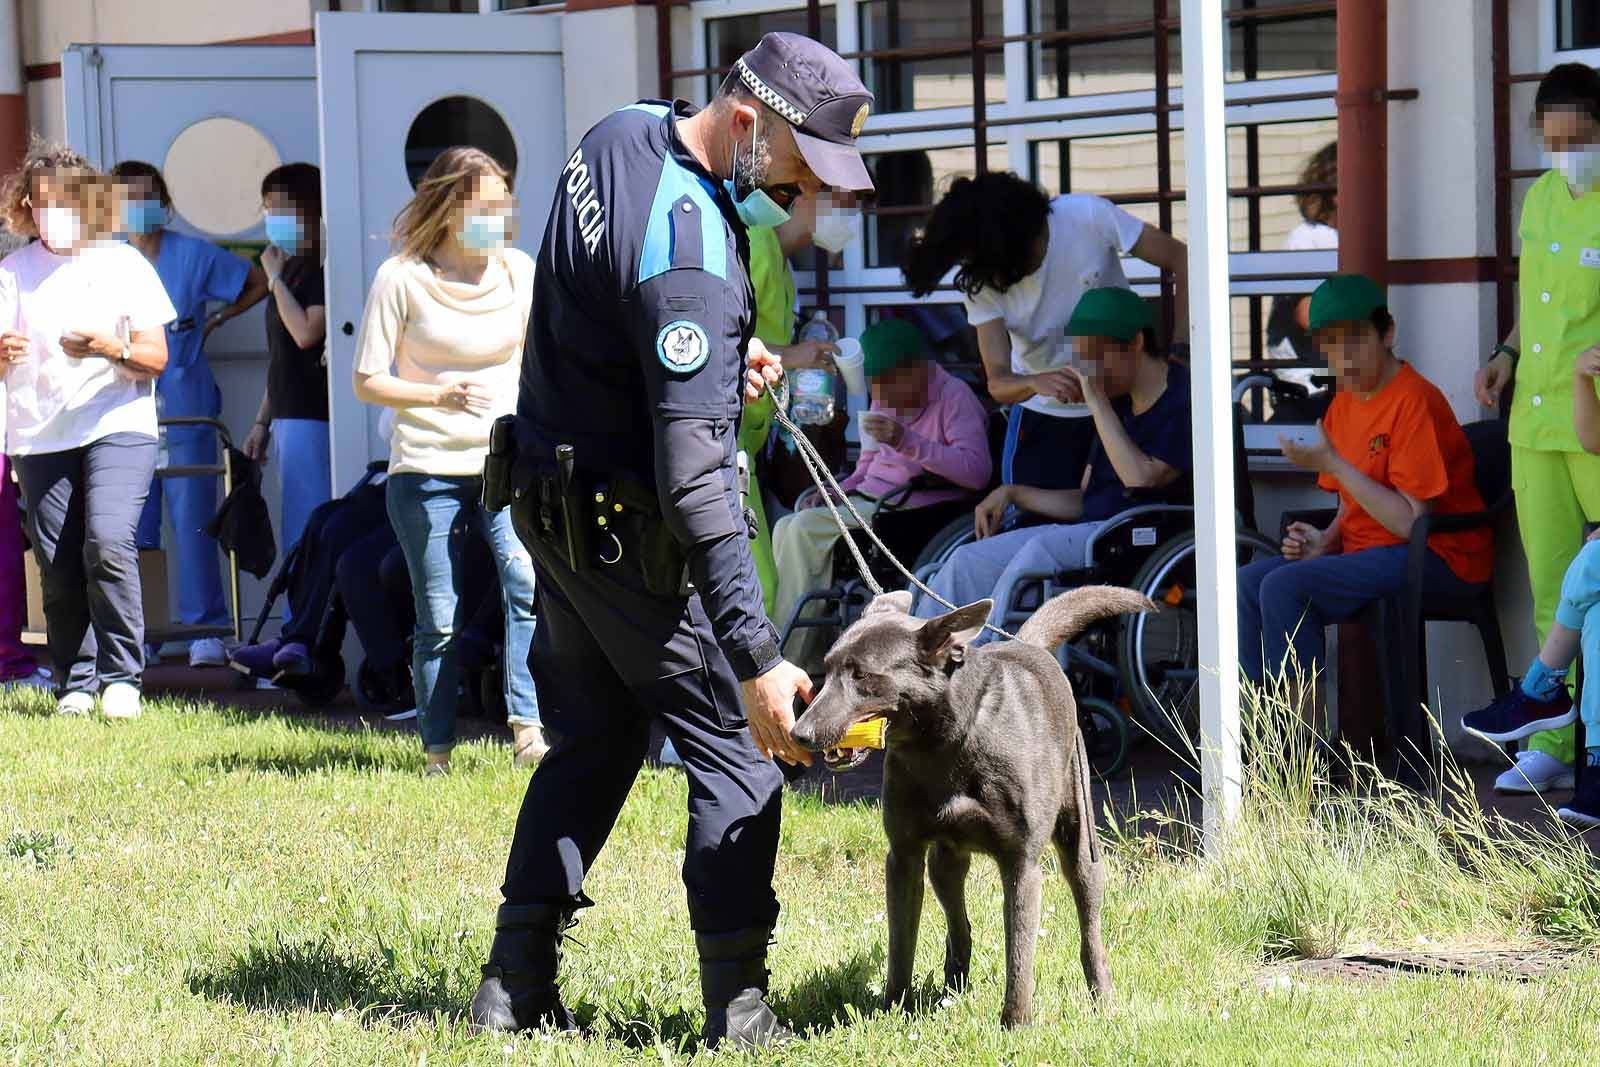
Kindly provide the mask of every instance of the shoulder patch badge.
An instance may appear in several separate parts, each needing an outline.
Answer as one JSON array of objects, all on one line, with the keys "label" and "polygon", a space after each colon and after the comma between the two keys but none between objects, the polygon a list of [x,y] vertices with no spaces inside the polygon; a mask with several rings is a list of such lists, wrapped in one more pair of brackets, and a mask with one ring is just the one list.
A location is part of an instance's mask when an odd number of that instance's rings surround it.
[{"label": "shoulder patch badge", "polygon": [[688,374],[698,370],[705,364],[709,354],[709,342],[706,332],[698,323],[688,320],[675,320],[662,327],[658,334],[656,345],[659,360],[668,371],[680,374]]}]

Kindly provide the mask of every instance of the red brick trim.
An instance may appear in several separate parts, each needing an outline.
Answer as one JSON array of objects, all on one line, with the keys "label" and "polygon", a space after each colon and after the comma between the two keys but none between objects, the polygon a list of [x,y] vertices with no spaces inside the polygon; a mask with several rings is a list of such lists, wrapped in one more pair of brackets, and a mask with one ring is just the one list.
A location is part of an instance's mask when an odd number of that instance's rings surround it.
[{"label": "red brick trim", "polygon": [[1496,262],[1493,256],[1478,257],[1390,260],[1387,265],[1387,282],[1392,285],[1464,284],[1492,282],[1496,280]]}]

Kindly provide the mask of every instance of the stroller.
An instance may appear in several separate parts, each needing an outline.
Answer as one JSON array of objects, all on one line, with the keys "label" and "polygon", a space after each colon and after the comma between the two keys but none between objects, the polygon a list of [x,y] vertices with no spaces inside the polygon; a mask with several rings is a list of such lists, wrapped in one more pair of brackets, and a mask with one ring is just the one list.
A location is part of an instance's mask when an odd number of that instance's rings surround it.
[{"label": "stroller", "polygon": [[[340,552],[339,575],[329,592],[314,641],[309,642],[312,666],[310,673],[275,676],[274,683],[293,693],[300,703],[316,709],[337,701],[345,686],[346,671],[343,650],[347,628],[354,625],[367,653],[358,669],[351,695],[364,710],[384,711],[416,705],[411,678],[411,635],[415,627],[410,580],[402,552],[392,537],[378,538],[378,531],[388,532],[386,516],[380,520],[370,535],[354,540]],[[478,598],[458,637],[463,697],[457,713],[463,717],[504,720],[503,619],[497,573],[487,544],[464,520],[455,532],[464,538],[464,595]],[[249,642],[257,642],[277,599],[290,589],[325,524],[314,514],[306,535],[292,547],[270,585]],[[387,467],[381,461],[370,466],[360,481],[343,497],[322,507],[335,509],[365,491]],[[353,587],[378,599],[380,611],[351,612],[341,590]],[[347,583],[343,561],[354,551],[365,565],[358,581]]]},{"label": "stroller", "polygon": [[[310,643],[314,670],[305,674],[279,674],[272,679],[275,685],[292,693],[303,705],[317,709],[332,704],[345,688],[346,668],[342,650],[350,616],[336,587],[329,592],[314,641]],[[268,586],[262,605],[246,644],[256,645],[280,597],[284,596],[308,564],[312,542],[334,512],[375,488],[375,480],[387,470],[386,462],[371,463],[361,478],[344,496],[320,505],[307,526],[307,533],[288,550]],[[398,663],[398,669],[375,666],[370,656],[360,665],[352,694],[363,708],[385,709],[410,701],[409,655],[400,654],[384,658]],[[254,684],[247,675],[242,684]]]}]

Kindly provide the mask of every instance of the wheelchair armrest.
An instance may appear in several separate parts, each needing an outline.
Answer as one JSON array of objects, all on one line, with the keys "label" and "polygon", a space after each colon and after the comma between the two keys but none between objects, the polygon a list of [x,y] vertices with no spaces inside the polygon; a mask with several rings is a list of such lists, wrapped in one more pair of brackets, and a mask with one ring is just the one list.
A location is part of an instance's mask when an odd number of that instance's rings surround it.
[{"label": "wheelchair armrest", "polygon": [[879,500],[879,511],[890,511],[902,509],[909,498],[915,493],[927,491],[958,489],[963,488],[942,477],[925,472],[914,477],[903,486]]},{"label": "wheelchair armrest", "polygon": [[1193,513],[1193,505],[1163,504],[1154,504],[1131,507],[1104,521],[1100,526],[1087,540],[1085,546],[1084,569],[1092,568],[1096,555],[1096,549],[1100,541],[1115,531],[1123,527],[1154,516],[1178,513]]}]

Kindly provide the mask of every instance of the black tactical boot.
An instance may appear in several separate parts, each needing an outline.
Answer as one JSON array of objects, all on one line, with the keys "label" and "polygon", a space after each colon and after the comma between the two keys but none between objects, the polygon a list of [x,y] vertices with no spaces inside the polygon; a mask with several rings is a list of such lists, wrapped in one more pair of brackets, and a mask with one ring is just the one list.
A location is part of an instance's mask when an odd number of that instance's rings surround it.
[{"label": "black tactical boot", "polygon": [[725,1039],[740,1047],[763,1048],[794,1041],[794,1034],[780,1022],[764,998],[769,978],[765,964],[771,930],[762,927],[726,933],[696,936],[700,960],[702,992],[707,1014],[702,1038],[707,1048],[714,1048]]},{"label": "black tactical boot", "polygon": [[504,1032],[543,1029],[572,1033],[581,1032],[573,1016],[562,1002],[556,980],[564,931],[574,925],[572,901],[562,900],[523,905],[502,905],[497,911],[497,929],[479,988],[469,1009],[469,1021],[474,1028]]}]

